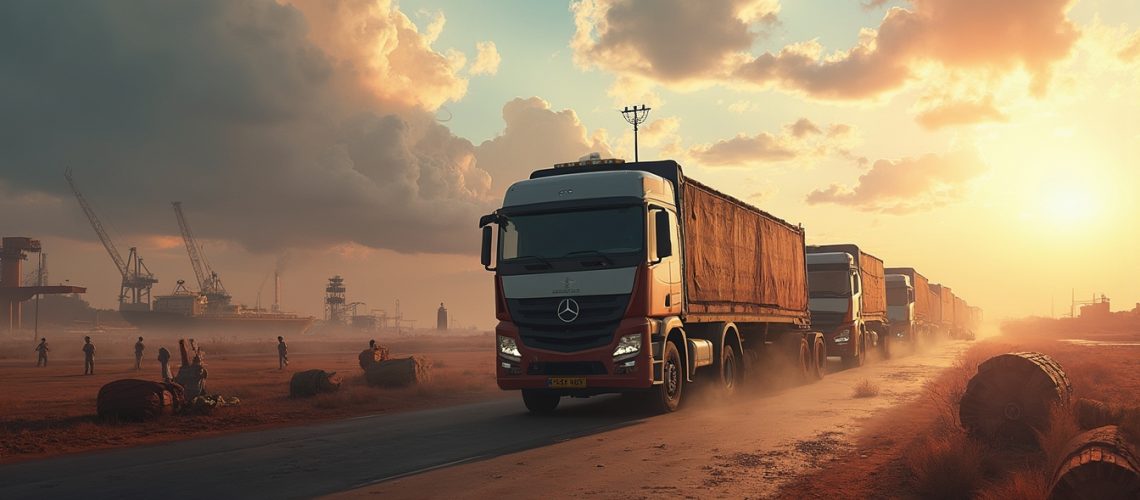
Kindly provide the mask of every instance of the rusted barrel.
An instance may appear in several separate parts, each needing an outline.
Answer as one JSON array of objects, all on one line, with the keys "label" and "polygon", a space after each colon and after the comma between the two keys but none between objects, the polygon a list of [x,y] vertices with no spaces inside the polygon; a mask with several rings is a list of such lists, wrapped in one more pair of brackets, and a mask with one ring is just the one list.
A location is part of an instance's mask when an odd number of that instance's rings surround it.
[{"label": "rusted barrel", "polygon": [[183,402],[182,388],[175,384],[133,379],[122,379],[108,383],[101,387],[97,397],[97,414],[101,419],[108,420],[141,421],[155,419],[163,415],[168,415],[178,410]]},{"label": "rusted barrel", "polygon": [[1049,500],[1092,499],[1140,499],[1140,462],[1135,449],[1124,439],[1117,426],[1110,425],[1083,432],[1068,443],[1066,448],[1068,453],[1054,475],[1049,496]]},{"label": "rusted barrel", "polygon": [[970,380],[960,401],[959,416],[962,426],[973,436],[991,443],[1001,445],[1033,446],[1036,442],[1036,432],[1048,429],[1051,405],[1068,405],[1072,389],[1067,377],[1059,365],[1047,355],[1033,352],[1020,352],[998,355],[980,364],[976,375]]}]

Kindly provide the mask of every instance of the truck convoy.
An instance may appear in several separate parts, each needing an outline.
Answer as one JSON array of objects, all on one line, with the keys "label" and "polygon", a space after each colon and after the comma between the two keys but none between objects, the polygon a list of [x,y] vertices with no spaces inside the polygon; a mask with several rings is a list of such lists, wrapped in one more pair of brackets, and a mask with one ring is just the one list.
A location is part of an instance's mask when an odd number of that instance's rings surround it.
[{"label": "truck convoy", "polygon": [[883,261],[852,244],[807,246],[807,261],[810,291],[810,307],[813,325],[824,332],[828,353],[841,356],[847,366],[860,366],[865,363],[868,348],[876,348],[889,356],[888,324],[885,277]]},{"label": "truck convoy", "polygon": [[[824,334],[834,344],[848,315],[817,313],[815,293],[809,300],[809,257],[803,229],[685,176],[680,165],[670,160],[632,163],[592,158],[539,170],[507,188],[502,207],[480,218],[483,266],[494,273],[496,328],[496,377],[500,389],[521,391],[523,402],[532,413],[553,412],[562,397],[584,397],[608,393],[628,393],[640,396],[661,413],[677,410],[690,384],[704,379],[730,395],[741,385],[745,372],[764,360],[785,359],[804,380],[823,378],[829,353]],[[882,260],[861,252],[852,244],[828,252],[846,252],[854,257],[841,264],[878,284],[859,282],[862,292],[840,299],[858,307],[860,321],[885,337],[887,314]],[[864,349],[854,347],[859,337],[848,334],[840,353],[862,363]],[[864,290],[872,286],[882,290],[877,296]],[[827,329],[821,334],[812,318]]]}]

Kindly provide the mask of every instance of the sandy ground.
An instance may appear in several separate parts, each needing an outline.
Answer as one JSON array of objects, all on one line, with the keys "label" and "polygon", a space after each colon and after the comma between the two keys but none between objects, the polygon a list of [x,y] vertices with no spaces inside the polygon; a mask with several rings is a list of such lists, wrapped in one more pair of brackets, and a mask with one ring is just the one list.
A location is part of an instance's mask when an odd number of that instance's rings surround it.
[{"label": "sandy ground", "polygon": [[[422,355],[434,363],[432,383],[415,388],[391,390],[368,387],[363,381],[355,356],[368,340],[299,340],[290,343],[290,366],[279,371],[273,339],[257,343],[204,340],[209,373],[208,392],[241,398],[241,406],[221,409],[207,416],[167,417],[151,423],[100,423],[95,417],[96,396],[101,385],[123,378],[160,379],[158,364],[154,359],[159,344],[168,346],[177,358],[176,340],[152,338],[142,371],[135,371],[131,348],[134,338],[97,338],[96,375],[82,376],[81,338],[49,338],[52,351],[48,368],[36,368],[30,340],[0,342],[0,455],[0,464],[76,452],[137,445],[356,416],[425,409],[505,397],[494,384],[493,366],[488,360],[493,346],[488,337],[379,339],[392,348],[393,357]],[[297,401],[288,397],[288,384],[293,372],[316,368],[336,372],[345,379],[340,392]]]},{"label": "sandy ground", "polygon": [[[390,481],[337,495],[346,498],[369,496],[460,497],[483,498],[499,497],[570,496],[639,498],[674,497],[697,498],[751,498],[775,495],[781,486],[799,476],[817,471],[854,449],[868,419],[888,409],[917,401],[924,384],[952,364],[970,344],[958,342],[940,345],[927,354],[906,356],[836,373],[815,384],[745,395],[731,401],[698,401],[678,413],[646,419],[612,431],[539,448]],[[879,389],[877,397],[854,398],[854,387],[866,379]],[[558,416],[534,418],[549,418],[551,425],[558,425]]]}]

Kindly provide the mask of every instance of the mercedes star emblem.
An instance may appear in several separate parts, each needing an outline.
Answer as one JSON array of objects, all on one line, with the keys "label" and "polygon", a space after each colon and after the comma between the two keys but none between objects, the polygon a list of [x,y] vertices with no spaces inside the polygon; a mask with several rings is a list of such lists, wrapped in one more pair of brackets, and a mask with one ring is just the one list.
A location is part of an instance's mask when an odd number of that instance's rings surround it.
[{"label": "mercedes star emblem", "polygon": [[559,319],[565,323],[570,323],[574,321],[578,318],[580,311],[579,304],[574,299],[566,298],[559,303],[556,314]]}]

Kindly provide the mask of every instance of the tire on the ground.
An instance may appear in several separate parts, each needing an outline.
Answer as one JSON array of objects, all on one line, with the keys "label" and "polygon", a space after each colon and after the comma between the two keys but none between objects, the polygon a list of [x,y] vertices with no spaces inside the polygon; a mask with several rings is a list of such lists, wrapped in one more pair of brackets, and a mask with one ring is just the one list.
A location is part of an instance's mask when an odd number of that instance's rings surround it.
[{"label": "tire on the ground", "polygon": [[430,381],[431,364],[426,359],[416,356],[411,356],[407,358],[389,359],[368,366],[365,373],[365,378],[368,384],[373,386],[393,388],[415,385]]},{"label": "tire on the ground", "polygon": [[811,379],[818,380],[824,378],[826,371],[827,356],[826,349],[826,345],[821,335],[812,334],[813,339],[811,351],[812,363],[810,373]]},{"label": "tire on the ground", "polygon": [[1140,459],[1135,448],[1129,444],[1116,426],[1103,426],[1080,434],[1067,443],[1065,459],[1054,474],[1048,498],[1052,500],[1087,499],[1131,499],[1140,498]]},{"label": "tire on the ground", "polygon": [[681,360],[679,350],[674,342],[666,341],[662,355],[662,373],[663,383],[654,387],[650,397],[650,408],[654,411],[660,413],[669,413],[677,410],[680,406],[685,387],[685,368]]},{"label": "tire on the ground", "polygon": [[723,394],[731,396],[738,390],[743,378],[743,357],[736,347],[730,343],[726,343],[721,350],[721,356],[718,364],[717,379]]},{"label": "tire on the ground", "polygon": [[866,335],[862,332],[857,330],[851,334],[850,342],[852,342],[852,348],[857,352],[843,356],[842,360],[844,365],[849,368],[854,368],[863,366],[866,361]]},{"label": "tire on the ground", "polygon": [[1049,356],[1032,351],[998,355],[980,364],[976,375],[970,380],[960,401],[959,418],[961,425],[971,436],[995,445],[1029,447],[1037,446],[1036,434],[1048,430],[1051,408],[1055,405],[1068,406],[1072,390],[1069,380],[1059,365]]},{"label": "tire on the ground", "polygon": [[556,393],[546,390],[538,390],[524,389],[522,392],[522,398],[525,406],[531,413],[538,414],[548,414],[554,411],[559,404],[561,397]]}]

